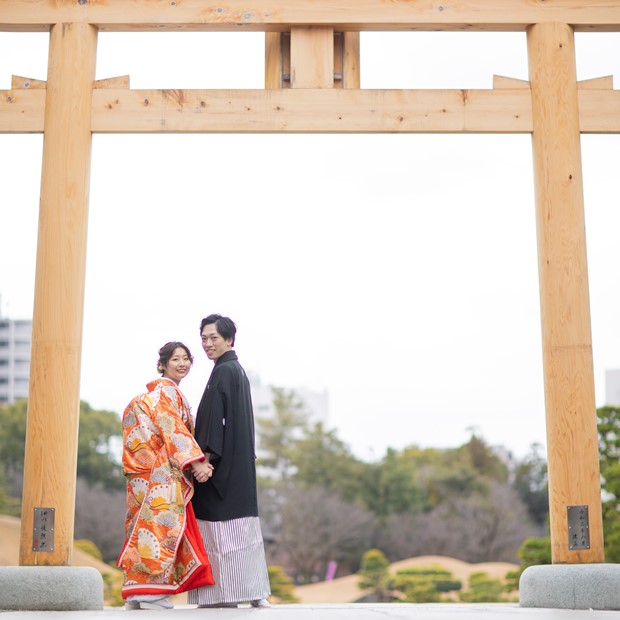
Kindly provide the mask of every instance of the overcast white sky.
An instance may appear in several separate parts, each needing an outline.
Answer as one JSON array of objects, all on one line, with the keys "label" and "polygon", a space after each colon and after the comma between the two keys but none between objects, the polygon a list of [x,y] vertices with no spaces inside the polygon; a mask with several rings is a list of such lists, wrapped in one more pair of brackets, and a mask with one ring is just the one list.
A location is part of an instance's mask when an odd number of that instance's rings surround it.
[{"label": "overcast white sky", "polygon": [[[157,349],[167,340],[184,340],[196,357],[195,368],[181,385],[195,409],[211,368],[199,345],[199,321],[211,311],[230,315],[238,324],[237,352],[244,367],[266,384],[287,387],[303,386],[329,392],[330,425],[360,458],[380,458],[388,446],[455,447],[468,440],[472,427],[489,442],[524,456],[533,442],[546,446],[531,147],[531,136],[481,135],[95,135],[93,145],[81,397],[95,407],[121,411],[154,375]],[[528,79],[525,33],[362,33],[361,75],[363,88],[492,88],[492,74]],[[263,34],[139,33],[99,35],[97,79],[129,74],[132,88],[263,88]],[[606,369],[620,367],[620,302],[618,240],[620,227],[619,136],[583,136],[582,143],[597,407],[604,404]],[[0,312],[13,318],[32,317],[42,139],[41,135],[0,135]],[[0,33],[0,89],[9,89],[11,73],[46,80],[47,34]],[[614,74],[620,80],[620,36],[615,34],[577,34],[578,79]]]}]

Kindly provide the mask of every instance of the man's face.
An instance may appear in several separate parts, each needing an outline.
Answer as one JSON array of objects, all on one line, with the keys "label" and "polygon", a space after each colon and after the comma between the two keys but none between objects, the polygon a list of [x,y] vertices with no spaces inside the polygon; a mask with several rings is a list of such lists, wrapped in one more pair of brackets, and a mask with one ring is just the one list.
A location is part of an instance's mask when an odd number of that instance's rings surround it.
[{"label": "man's face", "polygon": [[210,360],[215,361],[226,352],[232,349],[232,339],[225,339],[217,332],[216,323],[205,325],[202,331],[201,339],[202,347]]}]

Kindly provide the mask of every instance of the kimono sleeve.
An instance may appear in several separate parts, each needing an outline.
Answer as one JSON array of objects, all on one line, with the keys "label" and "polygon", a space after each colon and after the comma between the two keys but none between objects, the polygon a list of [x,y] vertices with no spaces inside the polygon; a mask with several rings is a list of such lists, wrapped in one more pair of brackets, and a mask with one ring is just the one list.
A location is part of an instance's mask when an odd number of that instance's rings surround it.
[{"label": "kimono sleeve", "polygon": [[221,497],[225,496],[234,460],[233,454],[234,436],[234,416],[230,413],[231,401],[231,378],[228,370],[223,367],[207,389],[199,407],[196,428],[196,439],[205,452],[211,454],[211,460],[215,469],[211,478],[210,483]]},{"label": "kimono sleeve", "polygon": [[153,421],[160,431],[163,442],[169,459],[172,465],[180,469],[186,468],[194,461],[204,460],[204,455],[194,438],[181,417],[180,397],[176,389],[171,386],[166,386],[161,389],[161,394],[155,405],[153,412]]},{"label": "kimono sleeve", "polygon": [[215,389],[212,394],[211,413],[209,420],[208,436],[206,441],[207,445],[207,451],[220,459],[224,452],[226,416],[226,395],[219,389]]}]

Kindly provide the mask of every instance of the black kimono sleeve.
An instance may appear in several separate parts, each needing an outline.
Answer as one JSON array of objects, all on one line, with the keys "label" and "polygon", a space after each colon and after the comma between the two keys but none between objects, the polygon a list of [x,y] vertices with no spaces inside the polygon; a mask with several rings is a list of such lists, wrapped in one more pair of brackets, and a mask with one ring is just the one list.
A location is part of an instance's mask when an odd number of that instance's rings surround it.
[{"label": "black kimono sleeve", "polygon": [[213,475],[209,482],[216,490],[219,496],[224,498],[227,488],[233,462],[234,416],[229,414],[231,398],[230,389],[230,378],[225,375],[228,373],[220,373],[215,382],[211,381],[204,394],[198,410],[195,433],[197,442],[204,452],[211,455],[210,461],[214,467]]}]

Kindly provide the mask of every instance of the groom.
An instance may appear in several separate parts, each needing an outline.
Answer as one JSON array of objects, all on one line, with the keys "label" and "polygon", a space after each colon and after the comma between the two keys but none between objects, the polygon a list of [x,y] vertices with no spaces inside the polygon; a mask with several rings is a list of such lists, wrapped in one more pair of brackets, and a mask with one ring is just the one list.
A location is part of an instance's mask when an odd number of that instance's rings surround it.
[{"label": "groom", "polygon": [[197,486],[192,501],[199,527],[212,568],[215,585],[191,590],[188,595],[188,602],[203,607],[236,607],[237,603],[249,601],[253,607],[267,607],[270,588],[258,511],[256,479],[254,421],[249,382],[234,350],[236,324],[229,318],[214,313],[201,320],[200,331],[203,350],[214,366],[197,411],[195,437],[197,442],[214,467],[212,476],[208,482]]}]

